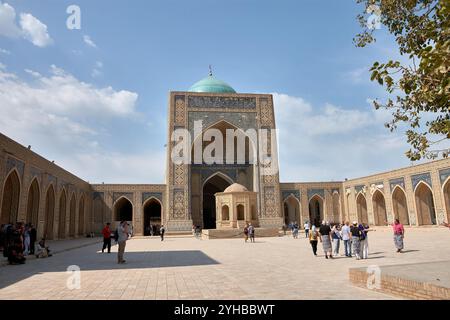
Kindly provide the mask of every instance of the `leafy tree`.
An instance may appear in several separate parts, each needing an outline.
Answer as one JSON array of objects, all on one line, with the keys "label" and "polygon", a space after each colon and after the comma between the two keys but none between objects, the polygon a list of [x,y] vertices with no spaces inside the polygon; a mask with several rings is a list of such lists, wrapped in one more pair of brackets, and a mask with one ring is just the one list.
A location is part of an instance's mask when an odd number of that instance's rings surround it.
[{"label": "leafy tree", "polygon": [[[358,4],[365,4],[365,11],[357,16],[363,30],[354,39],[355,45],[362,48],[375,41],[374,31],[378,25],[383,25],[394,36],[401,55],[406,55],[411,63],[407,65],[391,60],[384,63],[375,62],[370,70],[372,81],[376,81],[385,88],[390,95],[386,102],[374,101],[374,107],[378,109],[382,108],[392,111],[392,119],[384,125],[393,132],[401,123],[407,126],[406,132],[407,140],[411,147],[405,154],[413,161],[425,158],[434,159],[441,155],[446,158],[449,154],[449,149],[438,150],[439,144],[448,142],[450,138],[450,0],[356,0]],[[426,116],[427,120],[422,119]]]}]

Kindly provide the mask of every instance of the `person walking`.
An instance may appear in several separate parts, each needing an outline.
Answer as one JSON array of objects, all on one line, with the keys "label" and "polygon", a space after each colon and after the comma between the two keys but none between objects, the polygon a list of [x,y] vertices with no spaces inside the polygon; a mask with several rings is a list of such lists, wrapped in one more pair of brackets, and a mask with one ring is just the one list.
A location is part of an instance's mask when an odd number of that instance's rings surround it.
[{"label": "person walking", "polygon": [[339,225],[334,225],[331,231],[332,243],[332,245],[334,249],[334,256],[339,256],[340,243],[341,239],[342,239]]},{"label": "person walking", "polygon": [[323,246],[323,249],[325,254],[325,258],[328,259],[328,253],[331,259],[332,257],[333,259],[332,252],[331,233],[331,229],[328,223],[322,220],[322,224],[319,230],[320,240]]},{"label": "person walking", "polygon": [[255,229],[251,223],[249,223],[248,231],[250,240],[253,244],[255,241]]},{"label": "person walking", "polygon": [[304,226],[305,234],[305,238],[309,238],[309,234],[310,228],[309,222],[305,222]]},{"label": "person walking", "polygon": [[30,254],[34,255],[35,253],[35,245],[37,238],[37,231],[33,224],[30,224]]},{"label": "person walking", "polygon": [[26,256],[30,253],[30,246],[31,242],[30,231],[30,225],[28,224],[26,224],[23,232],[23,236],[24,240],[23,239],[24,244],[24,248],[23,255]]},{"label": "person walking", "polygon": [[316,228],[313,224],[311,231],[308,235],[309,239],[312,249],[314,256],[317,256],[317,250],[318,240],[319,236],[317,230],[316,232]]},{"label": "person walking", "polygon": [[293,238],[296,239],[298,238],[299,226],[297,222],[295,222],[293,226]]},{"label": "person walking", "polygon": [[243,229],[245,243],[247,243],[249,236],[249,231],[248,227],[249,227],[248,223],[247,223],[244,228],[244,231]]},{"label": "person walking", "polygon": [[345,256],[347,257],[351,257],[352,255],[352,248],[351,235],[349,223],[347,220],[343,225],[341,229],[341,236],[344,243],[345,252]]},{"label": "person walking", "polygon": [[102,230],[101,232],[103,236],[103,242],[102,253],[104,253],[104,251],[107,247],[108,251],[108,253],[111,253],[111,234],[110,223],[108,222]]},{"label": "person walking", "polygon": [[160,230],[161,241],[164,241],[165,228],[164,225],[161,225]]},{"label": "person walking", "polygon": [[357,260],[358,260],[361,258],[360,253],[360,243],[361,231],[358,227],[358,223],[355,221],[353,221],[353,224],[350,229],[351,238],[352,246],[353,253],[354,253]]},{"label": "person walking", "polygon": [[394,236],[394,243],[397,250],[397,253],[401,253],[404,247],[404,237],[405,233],[404,226],[400,223],[399,219],[395,219],[393,226]]},{"label": "person walking", "polygon": [[123,259],[125,250],[126,242],[128,240],[129,236],[128,225],[127,221],[123,220],[120,224],[118,228],[118,264],[123,264],[127,262]]}]

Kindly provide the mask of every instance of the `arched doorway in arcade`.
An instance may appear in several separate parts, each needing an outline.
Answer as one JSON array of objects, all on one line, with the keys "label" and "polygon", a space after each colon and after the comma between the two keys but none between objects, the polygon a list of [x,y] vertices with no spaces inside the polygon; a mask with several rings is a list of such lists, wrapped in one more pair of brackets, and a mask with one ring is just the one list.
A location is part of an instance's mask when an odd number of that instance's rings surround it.
[{"label": "arched doorway in arcade", "polygon": [[159,230],[161,226],[162,222],[162,207],[160,201],[154,198],[151,198],[145,202],[143,210],[144,212],[144,236],[155,235],[159,234]]},{"label": "arched doorway in arcade", "polygon": [[415,191],[415,196],[417,215],[419,225],[434,225],[437,223],[436,218],[435,206],[434,203],[433,194],[430,188],[426,183],[420,182]]},{"label": "arched doorway in arcade", "polygon": [[374,224],[378,226],[386,226],[388,223],[387,218],[386,205],[385,201],[384,196],[381,191],[377,190],[376,190],[372,198],[374,217]]},{"label": "arched doorway in arcade", "polygon": [[202,212],[203,214],[203,229],[216,229],[216,212],[215,193],[222,192],[229,186],[230,186],[232,182],[224,176],[220,174],[217,174],[210,177],[205,183],[202,190],[203,208]]},{"label": "arched doorway in arcade", "polygon": [[395,219],[399,219],[400,223],[404,225],[409,225],[408,207],[405,192],[401,188],[397,186],[394,190],[392,197],[394,216]]},{"label": "arched doorway in arcade", "polygon": [[323,199],[318,195],[314,195],[309,202],[309,209],[310,223],[311,225],[320,226],[324,216],[323,211]]},{"label": "arched doorway in arcade", "polygon": [[133,206],[130,200],[129,201],[126,197],[122,197],[118,200],[117,200],[114,206],[114,213],[115,221],[126,221],[131,222],[133,219]]},{"label": "arched doorway in arcade", "polygon": [[358,222],[361,223],[368,224],[368,217],[367,204],[366,199],[362,193],[359,193],[359,194],[356,201],[357,206],[357,210]]},{"label": "arched doorway in arcade", "polygon": [[293,195],[287,197],[284,201],[284,215],[285,219],[284,220],[286,225],[288,225],[292,222],[296,222],[299,226],[301,225],[300,216],[300,209],[299,202]]},{"label": "arched doorway in arcade", "polygon": [[45,204],[45,211],[44,232],[44,238],[50,240],[54,239],[54,233],[53,228],[54,228],[55,206],[55,194],[54,190],[53,185],[50,185],[47,190]]},{"label": "arched doorway in arcade", "polygon": [[7,178],[3,188],[3,192],[2,205],[0,215],[0,224],[16,223],[18,218],[19,201],[20,191],[20,181],[17,173],[14,169]]},{"label": "arched doorway in arcade", "polygon": [[27,214],[26,223],[30,223],[34,225],[36,227],[38,223],[39,205],[40,197],[40,193],[39,186],[37,180],[38,179],[34,179],[29,189],[27,203]]},{"label": "arched doorway in arcade", "polygon": [[445,183],[443,187],[443,191],[444,197],[446,214],[447,218],[447,221],[450,222],[450,176]]}]

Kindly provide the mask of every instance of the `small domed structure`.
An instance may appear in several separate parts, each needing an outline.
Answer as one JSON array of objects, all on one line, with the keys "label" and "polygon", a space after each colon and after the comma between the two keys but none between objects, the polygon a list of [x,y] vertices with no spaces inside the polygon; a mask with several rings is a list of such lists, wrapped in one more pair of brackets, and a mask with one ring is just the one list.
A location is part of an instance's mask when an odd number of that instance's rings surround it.
[{"label": "small domed structure", "polygon": [[246,223],[251,223],[255,226],[259,225],[257,209],[257,192],[250,191],[244,186],[238,183],[234,183],[223,191],[215,194],[216,202],[216,229],[243,229]]},{"label": "small domed structure", "polygon": [[236,93],[236,91],[229,85],[223,81],[220,80],[216,78],[212,75],[212,72],[210,72],[209,76],[197,82],[193,85],[192,85],[188,91],[191,92],[214,93]]},{"label": "small domed structure", "polygon": [[223,192],[224,193],[244,192],[248,192],[248,189],[244,186],[242,185],[237,183],[233,183],[233,184],[226,188]]}]

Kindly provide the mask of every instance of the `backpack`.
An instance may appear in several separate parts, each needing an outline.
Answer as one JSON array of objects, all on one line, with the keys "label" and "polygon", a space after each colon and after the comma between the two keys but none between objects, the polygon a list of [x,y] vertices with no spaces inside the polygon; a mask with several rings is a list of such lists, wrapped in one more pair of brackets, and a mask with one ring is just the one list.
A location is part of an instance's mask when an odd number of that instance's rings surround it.
[{"label": "backpack", "polygon": [[117,228],[114,234],[114,238],[115,242],[118,242],[119,238],[119,228]]},{"label": "backpack", "polygon": [[365,240],[366,238],[366,230],[365,232],[364,227],[362,227],[358,226],[358,228],[360,231],[360,240]]}]

